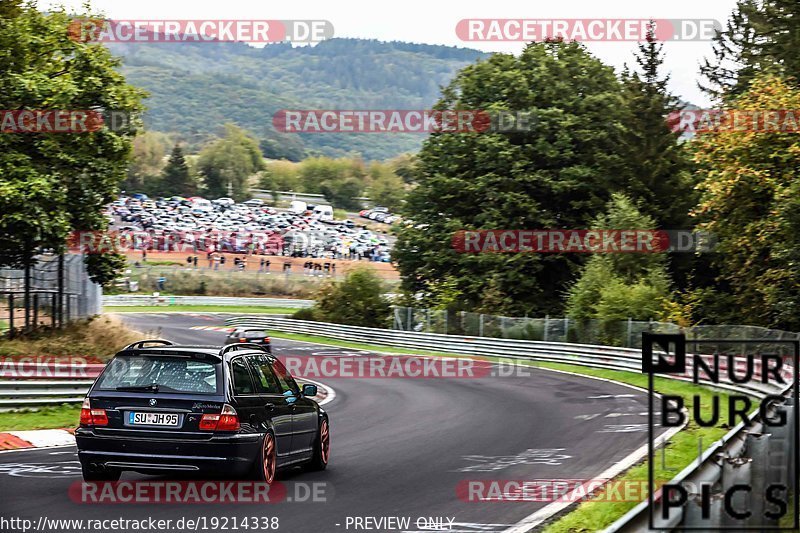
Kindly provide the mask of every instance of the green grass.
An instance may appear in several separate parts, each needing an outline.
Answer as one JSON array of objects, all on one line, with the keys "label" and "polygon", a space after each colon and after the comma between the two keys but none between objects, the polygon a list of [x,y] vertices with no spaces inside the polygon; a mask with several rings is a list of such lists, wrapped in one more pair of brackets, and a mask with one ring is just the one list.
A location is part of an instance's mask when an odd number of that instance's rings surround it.
[{"label": "green grass", "polygon": [[[656,377],[653,388],[659,393],[684,397],[686,408],[691,409],[693,396],[698,395],[704,420],[709,418],[712,396],[720,396],[720,424],[714,427],[701,427],[692,421],[685,428],[670,439],[666,446],[663,463],[661,450],[657,450],[654,476],[658,483],[664,483],[672,478],[697,458],[699,445],[705,450],[731,429],[723,423],[727,420],[727,394],[690,383]],[[576,509],[546,526],[545,533],[567,533],[596,531],[608,526],[638,504],[638,502],[610,502],[589,500],[578,505]],[[518,361],[525,365],[567,371],[583,375],[608,379],[644,388],[648,386],[646,374],[600,369],[567,364],[536,361]],[[432,355],[462,356],[449,353],[412,350],[344,341],[317,336],[278,332],[272,331],[271,337],[293,340],[324,343],[342,347],[393,353],[412,353]],[[648,477],[647,462],[643,461],[614,479],[618,481],[646,481]],[[489,357],[494,360],[503,358]]]},{"label": "green grass", "polygon": [[224,313],[247,314],[292,314],[298,309],[294,308],[274,307],[244,306],[194,305],[172,305],[170,306],[104,306],[104,313],[142,312],[140,313],[156,312],[160,313],[167,312],[211,312]]},{"label": "green grass", "polygon": [[80,404],[66,404],[56,407],[45,407],[35,410],[27,410],[15,412],[4,412],[0,413],[0,431],[13,431],[43,429],[72,428],[77,427],[80,413]]}]

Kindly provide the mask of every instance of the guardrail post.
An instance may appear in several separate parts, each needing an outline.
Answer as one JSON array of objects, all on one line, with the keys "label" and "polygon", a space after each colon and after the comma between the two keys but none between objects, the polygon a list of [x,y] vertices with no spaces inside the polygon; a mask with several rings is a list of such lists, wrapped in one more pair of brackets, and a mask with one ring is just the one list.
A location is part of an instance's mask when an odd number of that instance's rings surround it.
[{"label": "guardrail post", "polygon": [[38,299],[38,294],[34,294],[33,297],[32,320],[32,328],[37,330],[38,326],[38,308],[39,304]]},{"label": "guardrail post", "polygon": [[[751,468],[751,480],[752,494],[757,495],[763,494],[767,485],[767,477],[769,465],[769,446],[770,434],[760,433],[748,433],[745,438],[745,454],[752,459]],[[764,517],[764,499],[760,497],[751,497],[750,508],[752,513],[747,525],[756,527],[763,525]]]},{"label": "guardrail post", "polygon": [[[722,478],[721,476],[723,494],[736,485],[751,486],[752,459],[744,457],[728,457],[723,460],[722,467]],[[744,512],[752,509],[750,500],[756,498],[751,498],[751,492],[737,491],[731,499],[730,503],[733,509],[738,512]],[[727,513],[723,513],[723,523],[728,526],[735,527],[743,527],[743,521],[735,518]]]},{"label": "guardrail post", "polygon": [[407,321],[406,326],[404,329],[407,331],[412,331],[413,329],[411,322],[412,320],[412,309],[411,307],[407,307]]},{"label": "guardrail post", "polygon": [[630,347],[629,348],[633,347],[632,340],[632,318],[628,316],[627,323],[627,342],[626,347]]},{"label": "guardrail post", "polygon": [[703,518],[702,497],[699,495],[694,495],[690,494],[685,508],[683,525],[688,528],[699,529],[703,527],[720,530],[722,523],[724,500],[723,494],[712,494],[710,497],[709,514],[709,518]]},{"label": "guardrail post", "polygon": [[9,293],[8,297],[9,319],[9,328],[8,337],[11,338],[14,336],[14,295]]},{"label": "guardrail post", "polygon": [[549,318],[549,314],[547,314],[544,320],[543,341],[546,342],[548,341]]},{"label": "guardrail post", "polygon": [[484,314],[480,312],[479,317],[479,332],[478,336],[483,338],[484,334]]},{"label": "guardrail post", "polygon": [[448,329],[448,320],[449,312],[446,308],[444,311],[443,328],[443,334],[447,335]]},{"label": "guardrail post", "polygon": [[30,304],[31,272],[30,259],[28,257],[24,266],[24,329],[27,334],[30,328]]},{"label": "guardrail post", "polygon": [[64,323],[64,309],[65,275],[65,258],[63,253],[58,256],[58,274],[57,278],[58,304],[58,327],[63,327]]},{"label": "guardrail post", "polygon": [[794,478],[795,470],[795,459],[796,459],[794,451],[797,447],[799,443],[795,442],[795,435],[796,433],[794,413],[794,399],[790,397],[785,400],[784,405],[788,407],[787,412],[787,450],[789,455],[787,465],[787,470],[788,474],[787,478],[790,487],[794,487],[797,482]]}]

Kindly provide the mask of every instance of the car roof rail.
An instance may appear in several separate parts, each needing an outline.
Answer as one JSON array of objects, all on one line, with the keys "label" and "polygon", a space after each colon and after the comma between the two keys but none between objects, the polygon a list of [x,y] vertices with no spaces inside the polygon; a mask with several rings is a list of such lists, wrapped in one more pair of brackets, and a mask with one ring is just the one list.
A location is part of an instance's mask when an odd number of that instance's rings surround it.
[{"label": "car roof rail", "polygon": [[133,350],[143,348],[145,344],[150,343],[156,343],[156,344],[172,346],[174,343],[170,341],[163,339],[147,339],[143,340],[137,341],[128,345],[120,351]]},{"label": "car roof rail", "polygon": [[270,352],[266,348],[260,345],[253,343],[236,343],[221,347],[219,352],[219,356],[222,356],[229,352],[234,351],[241,349],[255,349],[262,352],[267,353],[269,356]]}]

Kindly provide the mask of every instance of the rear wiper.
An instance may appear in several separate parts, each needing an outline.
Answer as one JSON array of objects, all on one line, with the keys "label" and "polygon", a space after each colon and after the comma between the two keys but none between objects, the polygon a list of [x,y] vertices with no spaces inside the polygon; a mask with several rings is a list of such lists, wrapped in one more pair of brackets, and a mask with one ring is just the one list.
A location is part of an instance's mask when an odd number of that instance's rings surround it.
[{"label": "rear wiper", "polygon": [[154,383],[150,385],[136,386],[122,386],[114,388],[117,391],[124,391],[135,392],[139,391],[144,392],[158,392],[159,388],[159,384]]}]

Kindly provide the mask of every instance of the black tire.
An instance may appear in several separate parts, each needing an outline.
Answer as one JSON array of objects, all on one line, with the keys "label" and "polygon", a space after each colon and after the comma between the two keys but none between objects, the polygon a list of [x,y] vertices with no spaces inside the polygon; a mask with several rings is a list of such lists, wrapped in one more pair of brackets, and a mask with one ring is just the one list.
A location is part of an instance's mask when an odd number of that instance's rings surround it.
[{"label": "black tire", "polygon": [[271,484],[274,482],[277,469],[277,443],[273,434],[270,430],[265,435],[262,441],[260,452],[253,465],[252,477],[257,481]]},{"label": "black tire", "polygon": [[315,440],[312,459],[307,466],[309,470],[318,471],[322,471],[326,469],[328,464],[330,452],[330,426],[327,418],[323,418],[320,423],[317,436]]},{"label": "black tire", "polygon": [[106,481],[111,482],[120,480],[121,475],[121,471],[117,470],[93,471],[89,469],[86,465],[82,465],[82,475],[85,482],[101,482]]}]

